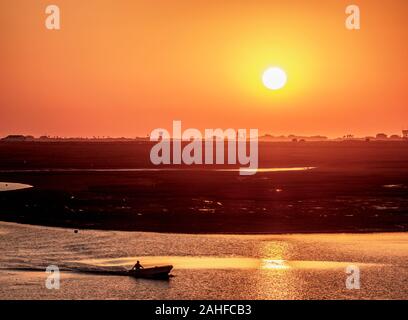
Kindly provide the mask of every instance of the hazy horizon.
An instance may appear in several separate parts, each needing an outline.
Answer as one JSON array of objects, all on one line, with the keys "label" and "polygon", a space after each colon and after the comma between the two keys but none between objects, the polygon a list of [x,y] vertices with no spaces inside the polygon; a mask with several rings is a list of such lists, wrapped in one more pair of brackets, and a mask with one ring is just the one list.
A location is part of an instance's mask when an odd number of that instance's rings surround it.
[{"label": "hazy horizon", "polygon": [[[352,138],[361,139],[370,137],[371,138],[375,138],[377,134],[386,134],[389,138],[394,135],[398,135],[402,139],[402,130],[406,130],[401,128],[400,132],[395,131],[391,132],[377,131],[376,133],[363,135],[361,136],[348,133],[342,135],[336,136],[331,136],[324,134],[303,134],[291,133],[285,134],[265,132],[260,132],[259,137],[284,138],[298,137],[313,138],[322,137],[320,138],[335,139],[344,138],[348,135],[353,136],[348,138]],[[32,136],[37,139],[43,137],[51,138],[70,139],[128,139],[145,138],[149,138],[150,132],[143,135],[124,136],[116,135],[118,136],[101,135],[79,136],[70,136],[47,134],[36,134],[21,132],[13,132],[11,133],[0,134],[0,139],[15,135]],[[230,128],[219,128],[225,130]],[[171,130],[168,131],[171,133]]]}]

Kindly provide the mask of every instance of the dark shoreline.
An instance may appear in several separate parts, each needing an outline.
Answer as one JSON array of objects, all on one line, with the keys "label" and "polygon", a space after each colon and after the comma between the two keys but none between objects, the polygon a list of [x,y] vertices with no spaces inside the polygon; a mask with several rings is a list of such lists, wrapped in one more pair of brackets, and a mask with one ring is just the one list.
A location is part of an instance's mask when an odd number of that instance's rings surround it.
[{"label": "dark shoreline", "polygon": [[67,226],[48,224],[39,224],[20,221],[12,221],[0,220],[0,223],[11,223],[23,226],[41,227],[48,228],[53,228],[76,231],[80,232],[85,231],[127,232],[142,233],[173,234],[180,235],[210,235],[251,236],[280,236],[303,235],[343,234],[367,234],[390,233],[406,233],[408,230],[382,230],[382,229],[366,231],[362,230],[321,230],[317,231],[281,232],[224,232],[220,231],[216,232],[198,232],[164,231],[155,231],[137,230],[101,228],[74,228]]}]

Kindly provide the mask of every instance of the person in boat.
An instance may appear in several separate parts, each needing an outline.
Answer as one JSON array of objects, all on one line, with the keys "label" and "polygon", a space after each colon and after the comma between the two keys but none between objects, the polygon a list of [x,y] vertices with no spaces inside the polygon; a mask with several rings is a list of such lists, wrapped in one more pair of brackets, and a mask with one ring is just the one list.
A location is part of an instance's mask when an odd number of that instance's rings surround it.
[{"label": "person in boat", "polygon": [[140,263],[138,260],[137,263],[133,266],[132,270],[137,270],[144,269],[144,268]]}]

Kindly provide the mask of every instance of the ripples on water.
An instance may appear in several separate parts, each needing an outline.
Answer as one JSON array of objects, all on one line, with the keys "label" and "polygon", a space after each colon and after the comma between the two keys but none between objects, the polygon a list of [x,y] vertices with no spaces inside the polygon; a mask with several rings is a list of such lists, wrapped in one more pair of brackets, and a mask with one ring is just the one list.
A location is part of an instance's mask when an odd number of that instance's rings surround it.
[{"label": "ripples on water", "polygon": [[[49,228],[0,223],[0,299],[24,298],[35,299],[206,299],[320,299],[375,298],[408,298],[408,273],[407,269],[408,253],[408,235],[399,233],[391,234],[345,235],[282,235],[278,236],[222,235],[191,235],[101,231],[80,231],[76,233],[68,229]],[[145,265],[174,264],[173,277],[168,281],[155,281],[105,275],[100,272],[122,270],[131,266],[138,259]],[[349,291],[345,287],[345,267],[350,264],[359,265],[362,273],[362,290]],[[45,289],[44,282],[46,278],[45,267],[51,264],[57,264],[62,271],[61,289],[52,291]]]}]

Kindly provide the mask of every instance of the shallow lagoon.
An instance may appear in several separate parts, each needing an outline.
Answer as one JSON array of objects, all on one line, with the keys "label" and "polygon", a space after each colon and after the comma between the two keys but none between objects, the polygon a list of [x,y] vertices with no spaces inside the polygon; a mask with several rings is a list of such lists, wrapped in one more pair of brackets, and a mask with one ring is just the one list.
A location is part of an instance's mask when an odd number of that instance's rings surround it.
[{"label": "shallow lagoon", "polygon": [[[0,299],[356,299],[403,299],[408,297],[408,233],[276,235],[200,235],[81,230],[77,233],[70,229],[48,228],[0,222],[0,269]],[[137,258],[146,266],[162,264],[174,264],[173,276],[167,281],[155,281],[105,275],[100,275],[101,271],[117,270],[130,267]],[[58,265],[62,272],[61,289],[52,291],[45,288],[45,267],[51,264]],[[346,269],[349,265],[359,266],[361,273],[361,290],[348,290],[345,285]]]}]

